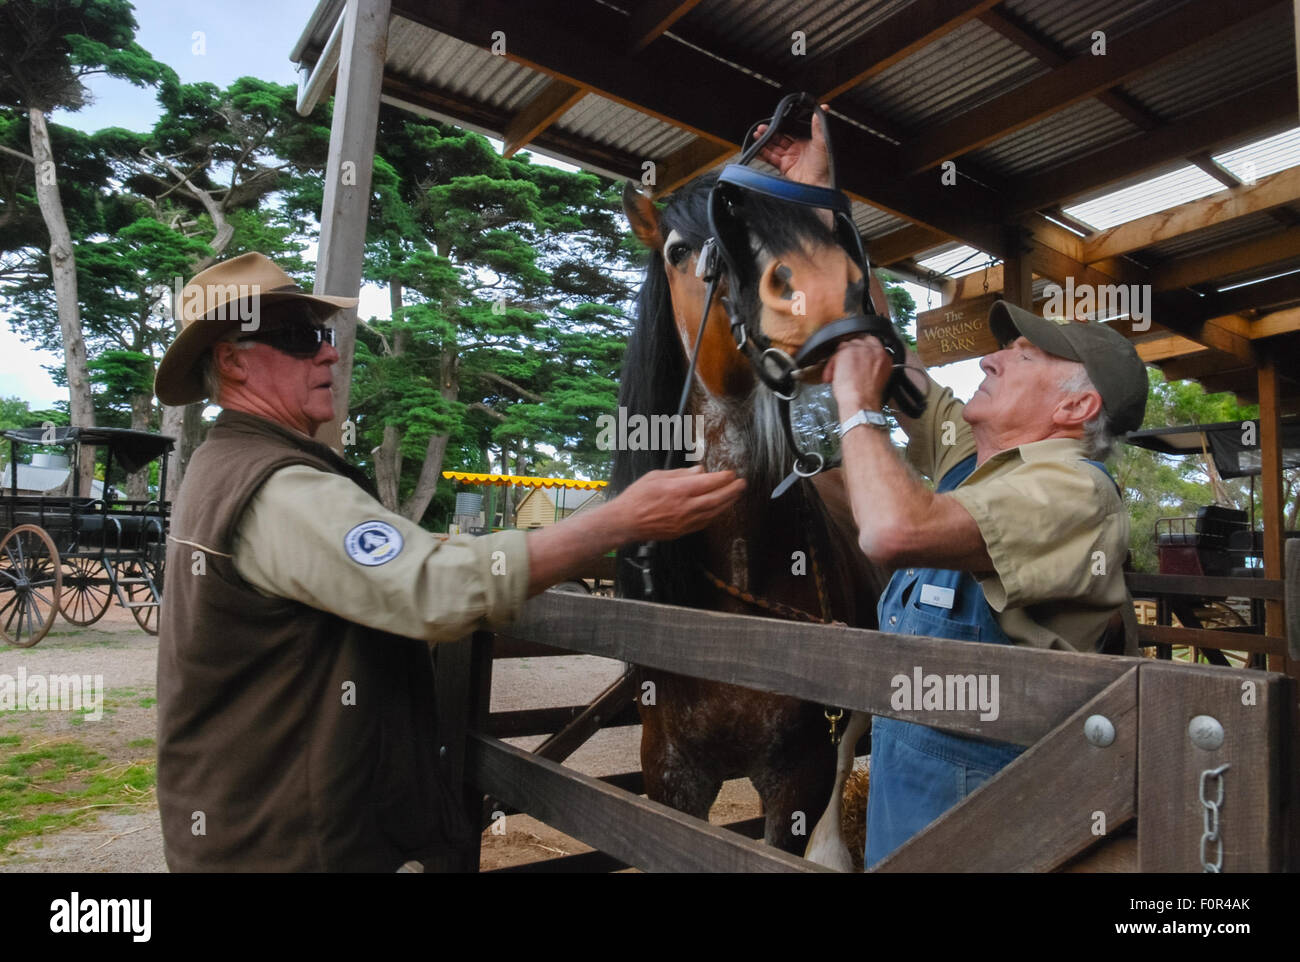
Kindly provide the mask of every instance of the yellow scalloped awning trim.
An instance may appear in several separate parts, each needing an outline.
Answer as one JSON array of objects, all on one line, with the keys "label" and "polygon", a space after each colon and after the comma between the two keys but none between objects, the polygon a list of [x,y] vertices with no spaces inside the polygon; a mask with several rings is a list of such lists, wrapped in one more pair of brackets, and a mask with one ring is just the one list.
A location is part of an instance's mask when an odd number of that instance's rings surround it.
[{"label": "yellow scalloped awning trim", "polygon": [[557,487],[590,490],[602,488],[608,485],[608,481],[591,481],[571,479],[535,477],[448,471],[443,471],[442,476],[450,480],[463,482],[468,484],[504,486],[513,485],[533,488],[540,487],[550,488]]}]

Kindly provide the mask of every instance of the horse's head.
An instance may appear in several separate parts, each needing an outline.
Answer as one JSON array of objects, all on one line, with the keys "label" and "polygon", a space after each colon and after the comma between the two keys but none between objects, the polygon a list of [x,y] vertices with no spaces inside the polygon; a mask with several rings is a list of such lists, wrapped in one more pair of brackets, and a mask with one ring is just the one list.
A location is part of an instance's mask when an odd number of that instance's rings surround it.
[{"label": "horse's head", "polygon": [[[711,308],[697,366],[697,378],[709,393],[719,398],[747,396],[756,382],[746,356],[737,350],[721,295],[731,297],[752,330],[766,336],[772,344],[792,357],[817,329],[861,309],[863,276],[859,267],[835,240],[829,228],[812,209],[751,194],[745,200],[745,218],[750,227],[755,283],[747,290],[727,291],[725,279]],[[673,320],[684,351],[689,356],[701,323],[707,284],[696,276],[697,259],[709,233],[708,198],[717,175],[707,175],[691,182],[673,195],[661,213],[648,198],[627,184],[623,193],[624,210],[637,237],[652,252],[646,286],[652,286],[659,274],[667,284]],[[883,292],[872,289],[877,303],[885,303]]]}]

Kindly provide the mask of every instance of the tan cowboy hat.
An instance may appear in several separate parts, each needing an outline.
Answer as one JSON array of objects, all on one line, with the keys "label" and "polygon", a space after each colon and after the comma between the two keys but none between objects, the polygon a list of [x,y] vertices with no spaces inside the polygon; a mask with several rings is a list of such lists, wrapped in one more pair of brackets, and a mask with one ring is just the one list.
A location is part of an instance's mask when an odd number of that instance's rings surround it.
[{"label": "tan cowboy hat", "polygon": [[196,364],[215,341],[242,324],[250,333],[260,328],[259,312],[262,307],[290,300],[300,301],[311,307],[321,321],[339,310],[357,306],[358,298],[315,295],[309,294],[297,285],[290,276],[263,254],[253,252],[241,255],[214,265],[199,273],[184,286],[175,306],[183,329],[168,348],[159,364],[155,380],[155,393],[162,403],[175,406],[203,400],[208,394]]}]

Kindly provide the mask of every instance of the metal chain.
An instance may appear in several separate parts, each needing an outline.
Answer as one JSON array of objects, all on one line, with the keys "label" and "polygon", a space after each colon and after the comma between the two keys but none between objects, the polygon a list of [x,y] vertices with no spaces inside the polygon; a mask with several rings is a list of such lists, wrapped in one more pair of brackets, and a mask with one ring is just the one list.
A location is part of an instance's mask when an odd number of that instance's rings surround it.
[{"label": "metal chain", "polygon": [[[1220,808],[1224,800],[1224,782],[1221,775],[1229,769],[1230,764],[1225,764],[1215,769],[1202,771],[1200,783],[1200,801],[1204,809],[1204,831],[1201,839],[1200,856],[1203,871],[1209,873],[1221,873],[1223,858],[1222,841],[1219,834],[1220,824]],[[1207,784],[1210,778],[1217,779],[1217,797],[1212,801],[1207,798]],[[1210,861],[1207,855],[1207,847],[1210,843],[1215,846],[1214,861]]]}]

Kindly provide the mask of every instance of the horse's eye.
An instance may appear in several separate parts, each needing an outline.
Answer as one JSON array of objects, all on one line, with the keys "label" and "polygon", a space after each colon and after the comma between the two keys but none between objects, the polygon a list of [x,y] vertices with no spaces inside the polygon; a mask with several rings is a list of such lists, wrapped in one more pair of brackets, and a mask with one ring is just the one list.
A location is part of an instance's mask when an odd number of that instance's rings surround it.
[{"label": "horse's eye", "polygon": [[680,266],[688,257],[692,249],[686,243],[674,243],[668,249],[667,254],[667,258],[670,264],[675,267]]}]

